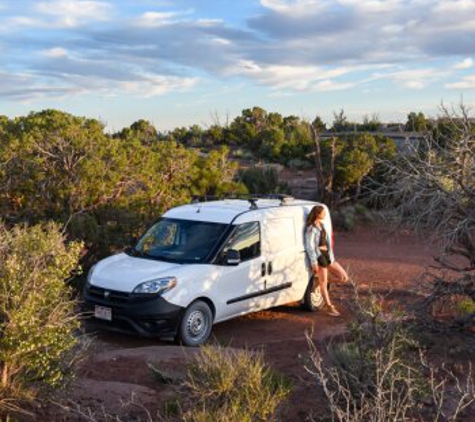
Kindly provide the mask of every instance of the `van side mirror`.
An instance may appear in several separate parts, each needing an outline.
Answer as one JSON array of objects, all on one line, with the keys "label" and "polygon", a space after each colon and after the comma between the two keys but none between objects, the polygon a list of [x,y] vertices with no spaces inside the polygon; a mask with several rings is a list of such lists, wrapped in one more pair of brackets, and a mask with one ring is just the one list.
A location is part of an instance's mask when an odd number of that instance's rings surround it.
[{"label": "van side mirror", "polygon": [[226,256],[225,261],[227,265],[231,265],[234,266],[239,265],[239,264],[241,261],[240,252],[237,250],[230,249],[226,252]]}]

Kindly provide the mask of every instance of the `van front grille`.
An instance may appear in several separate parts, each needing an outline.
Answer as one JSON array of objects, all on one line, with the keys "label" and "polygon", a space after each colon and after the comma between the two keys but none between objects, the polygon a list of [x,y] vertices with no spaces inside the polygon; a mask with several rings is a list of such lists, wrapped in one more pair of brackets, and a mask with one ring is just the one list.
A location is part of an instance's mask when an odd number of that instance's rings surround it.
[{"label": "van front grille", "polygon": [[99,299],[106,300],[114,303],[121,303],[129,301],[130,297],[130,293],[112,290],[90,285],[88,289],[88,294]]}]

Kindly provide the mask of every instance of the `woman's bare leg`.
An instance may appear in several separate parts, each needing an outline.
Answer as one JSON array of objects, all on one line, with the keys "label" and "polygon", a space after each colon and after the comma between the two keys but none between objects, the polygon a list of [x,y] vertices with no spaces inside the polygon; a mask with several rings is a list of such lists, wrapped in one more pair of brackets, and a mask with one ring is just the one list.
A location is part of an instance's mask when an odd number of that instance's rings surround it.
[{"label": "woman's bare leg", "polygon": [[320,291],[323,297],[325,304],[329,307],[333,306],[332,305],[330,300],[328,291],[327,287],[328,283],[328,273],[327,268],[324,268],[320,266],[318,268],[318,279],[319,283]]},{"label": "woman's bare leg", "polygon": [[346,283],[349,279],[348,275],[341,265],[337,262],[336,261],[332,263],[327,267],[332,274],[333,275],[338,278],[338,281]]}]

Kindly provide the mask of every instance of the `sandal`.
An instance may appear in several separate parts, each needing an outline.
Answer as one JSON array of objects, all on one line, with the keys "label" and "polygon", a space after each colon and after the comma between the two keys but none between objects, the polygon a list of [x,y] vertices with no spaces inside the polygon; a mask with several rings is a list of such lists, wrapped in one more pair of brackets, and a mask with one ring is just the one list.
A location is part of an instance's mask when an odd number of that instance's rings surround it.
[{"label": "sandal", "polygon": [[327,309],[327,314],[331,316],[337,317],[341,316],[341,313],[332,305],[330,305]]}]

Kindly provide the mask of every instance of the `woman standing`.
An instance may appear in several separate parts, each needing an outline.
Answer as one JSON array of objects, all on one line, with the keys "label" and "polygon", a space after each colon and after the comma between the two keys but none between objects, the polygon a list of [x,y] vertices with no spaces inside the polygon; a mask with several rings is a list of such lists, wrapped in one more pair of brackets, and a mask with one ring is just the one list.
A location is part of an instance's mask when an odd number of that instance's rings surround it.
[{"label": "woman standing", "polygon": [[323,223],[326,215],[325,207],[321,205],[315,205],[312,209],[306,220],[305,231],[305,247],[314,275],[318,277],[319,286],[327,309],[327,313],[332,316],[341,316],[340,312],[331,303],[327,287],[328,283],[328,271],[335,275],[341,282],[348,282],[348,276],[345,270],[335,260],[332,248],[331,241]]}]

